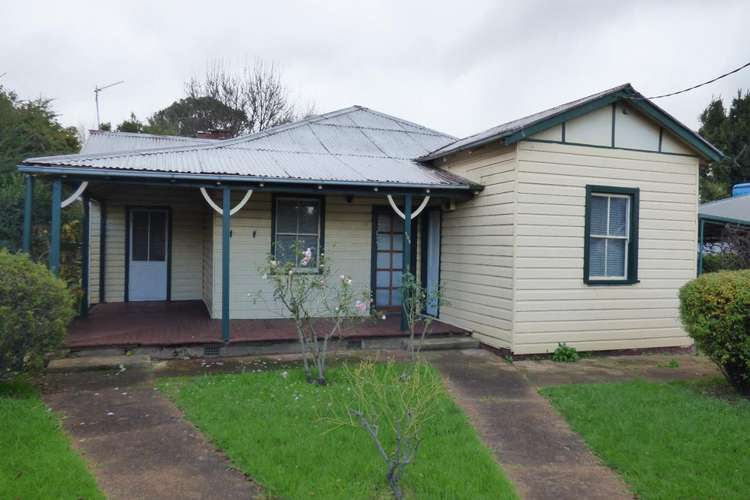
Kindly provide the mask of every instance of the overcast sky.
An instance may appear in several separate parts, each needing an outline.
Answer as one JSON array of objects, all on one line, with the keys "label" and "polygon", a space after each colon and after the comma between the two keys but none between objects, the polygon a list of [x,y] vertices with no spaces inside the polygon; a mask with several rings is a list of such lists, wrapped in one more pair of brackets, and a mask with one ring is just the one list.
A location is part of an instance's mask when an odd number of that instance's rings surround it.
[{"label": "overcast sky", "polygon": [[[124,79],[126,83],[101,93],[102,120],[118,123],[134,111],[141,119],[183,96],[185,79],[203,72],[208,62],[220,58],[238,65],[258,58],[277,63],[295,100],[301,104],[314,103],[319,113],[357,104],[402,117],[460,137],[627,81],[648,96],[677,90],[717,76],[750,60],[750,4],[747,0],[542,2],[460,1],[271,1],[96,1],[3,1],[0,33],[0,83],[26,99],[42,95],[56,99],[54,106],[64,125],[96,127],[93,87]],[[739,88],[750,89],[750,68],[686,95],[658,100],[658,104],[694,129],[698,127],[698,115],[713,96],[732,97]]]}]

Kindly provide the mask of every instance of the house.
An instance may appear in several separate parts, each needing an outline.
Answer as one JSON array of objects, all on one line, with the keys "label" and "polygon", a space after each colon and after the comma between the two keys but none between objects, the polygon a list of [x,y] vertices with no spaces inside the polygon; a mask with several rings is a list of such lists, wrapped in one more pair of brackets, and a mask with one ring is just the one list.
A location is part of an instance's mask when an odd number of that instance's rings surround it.
[{"label": "house", "polygon": [[[549,353],[562,341],[581,350],[613,350],[689,346],[691,342],[678,321],[678,288],[696,275],[698,172],[702,162],[721,158],[721,152],[629,86],[623,85],[461,139],[357,105],[231,140],[180,142],[167,138],[93,135],[100,144],[85,147],[82,154],[28,159],[17,167],[27,175],[27,193],[32,193],[34,179],[53,183],[51,269],[59,268],[59,209],[82,195],[88,214],[85,283],[92,314],[116,304],[202,302],[201,312],[175,316],[163,325],[179,325],[200,314],[221,324],[212,341],[235,341],[241,320],[263,320],[282,317],[258,268],[270,252],[300,239],[317,256],[323,252],[359,286],[371,290],[376,308],[398,315],[400,305],[399,282],[403,271],[414,271],[429,289],[441,284],[446,303],[425,310],[448,329],[468,330],[485,345],[517,354]],[[76,191],[63,201],[63,182]],[[253,340],[252,328],[243,338]]]},{"label": "house", "polygon": [[700,275],[704,270],[703,261],[704,253],[721,253],[730,247],[725,240],[725,226],[730,225],[745,228],[750,232],[750,183],[734,185],[731,198],[730,197],[701,204],[699,210],[699,249],[698,270]]}]

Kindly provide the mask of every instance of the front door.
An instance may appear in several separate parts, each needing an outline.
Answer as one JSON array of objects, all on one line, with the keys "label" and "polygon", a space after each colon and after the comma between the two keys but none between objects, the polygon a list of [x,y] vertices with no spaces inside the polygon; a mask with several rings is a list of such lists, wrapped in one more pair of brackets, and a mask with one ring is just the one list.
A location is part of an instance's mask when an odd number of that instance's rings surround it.
[{"label": "front door", "polygon": [[374,262],[374,295],[375,307],[380,310],[399,310],[401,303],[400,290],[403,267],[403,220],[390,210],[376,211],[374,229],[375,252],[373,256]]},{"label": "front door", "polygon": [[167,300],[168,248],[168,230],[169,218],[167,209],[135,208],[130,210],[129,233],[129,261],[128,284],[128,300],[133,301]]}]

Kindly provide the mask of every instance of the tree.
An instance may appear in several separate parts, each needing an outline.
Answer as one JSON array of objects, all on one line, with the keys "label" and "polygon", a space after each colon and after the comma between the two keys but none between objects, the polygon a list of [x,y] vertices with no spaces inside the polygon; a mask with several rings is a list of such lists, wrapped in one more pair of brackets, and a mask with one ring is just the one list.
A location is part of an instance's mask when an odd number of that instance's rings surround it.
[{"label": "tree", "polygon": [[701,126],[699,133],[723,152],[727,156],[723,160],[709,164],[708,168],[701,169],[701,200],[708,201],[729,196],[732,185],[750,180],[750,93],[739,91],[733,101],[728,113],[720,97],[712,100],[700,116]]},{"label": "tree", "polygon": [[417,361],[403,366],[392,361],[380,364],[366,360],[354,369],[344,366],[351,385],[352,402],[344,415],[333,414],[330,420],[337,427],[346,426],[359,427],[366,431],[386,466],[386,478],[395,499],[400,500],[404,498],[400,483],[406,467],[414,462],[421,444],[423,430],[428,421],[437,413],[442,387],[440,378],[426,361]]},{"label": "tree", "polygon": [[[241,110],[245,116],[237,133],[255,133],[277,125],[293,121],[302,115],[290,100],[288,90],[282,80],[280,72],[275,65],[257,61],[253,66],[245,65],[239,73],[233,72],[220,62],[211,64],[202,78],[193,77],[185,84],[188,97],[196,99],[203,97],[210,97],[235,110]],[[305,113],[313,114],[314,110],[311,106]]]},{"label": "tree", "polygon": [[[51,108],[51,99],[40,98],[32,101],[19,100],[17,94],[0,86],[0,214],[0,246],[16,252],[19,248],[21,243],[24,196],[23,177],[15,168],[22,159],[38,156],[77,153],[80,147],[75,127],[64,128],[57,120],[57,116]],[[49,224],[50,212],[49,207],[51,197],[49,187],[38,181],[35,185],[33,209],[33,238],[32,255],[36,258],[42,258],[48,251],[47,229]],[[69,224],[80,218],[80,208],[73,207],[63,211],[63,224]],[[63,246],[72,242],[64,241]]]},{"label": "tree", "polygon": [[139,133],[143,132],[144,126],[142,122],[137,118],[135,114],[131,112],[130,118],[123,121],[117,127],[117,131],[120,132]]},{"label": "tree", "polygon": [[240,109],[233,108],[210,96],[195,97],[191,96],[174,102],[169,106],[155,113],[148,119],[148,123],[143,128],[144,132],[163,135],[176,135],[190,137],[195,137],[199,131],[222,130],[228,130],[233,135],[237,135],[247,121],[245,113]]},{"label": "tree", "polygon": [[[352,286],[352,278],[341,274],[337,280],[331,277],[332,263],[322,253],[318,259],[314,259],[312,248],[302,249],[298,241],[288,248],[290,259],[281,260],[275,255],[269,255],[264,266],[259,269],[265,280],[270,280],[273,291],[273,299],[293,321],[300,345],[305,375],[308,382],[322,385],[326,384],[327,357],[330,344],[335,340],[340,341],[357,324],[367,320],[371,303],[369,291],[362,291],[358,299]],[[277,255],[282,255],[286,250],[277,244]],[[262,290],[257,294],[262,297]]]}]

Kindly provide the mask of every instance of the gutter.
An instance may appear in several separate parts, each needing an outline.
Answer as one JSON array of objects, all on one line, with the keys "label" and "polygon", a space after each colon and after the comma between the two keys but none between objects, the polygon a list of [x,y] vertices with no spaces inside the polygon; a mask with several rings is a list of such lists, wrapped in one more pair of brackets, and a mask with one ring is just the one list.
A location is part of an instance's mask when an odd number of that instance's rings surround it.
[{"label": "gutter", "polygon": [[226,174],[200,174],[145,171],[129,171],[84,167],[72,167],[20,164],[16,167],[20,173],[49,175],[70,176],[95,180],[112,180],[119,179],[133,181],[161,181],[173,184],[177,182],[196,184],[203,183],[205,187],[215,187],[223,183],[240,185],[260,191],[269,191],[287,186],[301,188],[318,186],[318,191],[322,191],[322,186],[368,189],[384,194],[388,192],[401,193],[405,190],[424,190],[428,192],[452,192],[457,194],[479,192],[485,187],[474,183],[460,184],[427,184],[361,181],[338,181],[307,179],[284,179],[272,177],[255,177]]}]

